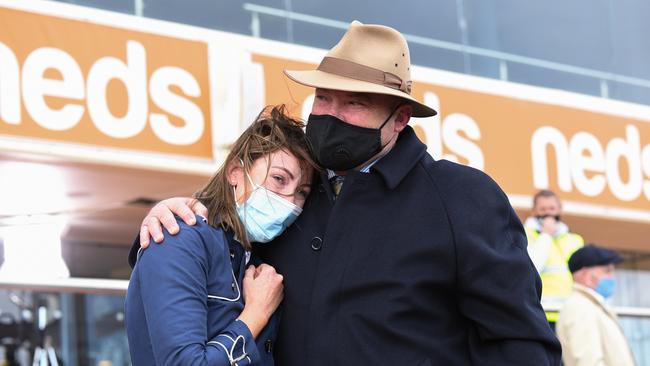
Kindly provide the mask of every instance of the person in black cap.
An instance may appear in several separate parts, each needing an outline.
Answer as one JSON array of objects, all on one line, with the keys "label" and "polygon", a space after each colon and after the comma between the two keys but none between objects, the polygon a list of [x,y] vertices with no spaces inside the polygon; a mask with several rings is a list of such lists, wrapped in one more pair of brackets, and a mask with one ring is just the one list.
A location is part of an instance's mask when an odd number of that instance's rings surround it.
[{"label": "person in black cap", "polygon": [[568,265],[574,279],[573,290],[560,312],[556,330],[563,349],[563,361],[565,366],[588,365],[614,365],[621,366],[634,365],[634,359],[631,350],[619,325],[616,314],[606,305],[605,300],[613,295],[616,285],[614,264],[622,261],[622,257],[615,252],[591,244],[576,251],[569,260]]}]

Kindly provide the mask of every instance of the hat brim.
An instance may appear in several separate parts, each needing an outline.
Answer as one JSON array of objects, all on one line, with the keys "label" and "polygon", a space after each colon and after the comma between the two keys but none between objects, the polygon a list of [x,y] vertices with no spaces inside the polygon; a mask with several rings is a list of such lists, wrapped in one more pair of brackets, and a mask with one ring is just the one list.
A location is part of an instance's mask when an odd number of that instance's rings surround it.
[{"label": "hat brim", "polygon": [[381,85],[365,81],[353,79],[333,74],[318,70],[284,70],[285,75],[297,83],[310,87],[364,93],[372,93],[396,96],[406,100],[410,103],[413,109],[412,114],[413,117],[429,117],[438,114],[435,110],[420,102],[404,92]]}]

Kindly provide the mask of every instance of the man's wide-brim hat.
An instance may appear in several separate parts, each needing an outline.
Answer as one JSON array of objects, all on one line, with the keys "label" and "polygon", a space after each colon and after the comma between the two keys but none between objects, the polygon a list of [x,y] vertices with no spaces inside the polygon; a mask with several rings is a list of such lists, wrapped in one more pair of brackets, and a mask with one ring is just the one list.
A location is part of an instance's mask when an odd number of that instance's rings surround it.
[{"label": "man's wide-brim hat", "polygon": [[373,93],[397,96],[408,101],[412,105],[414,117],[426,117],[438,114],[435,110],[420,102],[411,96],[410,58],[408,45],[403,35],[393,28],[379,25],[366,25],[354,20],[345,34],[336,46],[328,52],[316,70],[284,70],[285,74],[291,79],[303,85],[319,88],[354,92]]}]

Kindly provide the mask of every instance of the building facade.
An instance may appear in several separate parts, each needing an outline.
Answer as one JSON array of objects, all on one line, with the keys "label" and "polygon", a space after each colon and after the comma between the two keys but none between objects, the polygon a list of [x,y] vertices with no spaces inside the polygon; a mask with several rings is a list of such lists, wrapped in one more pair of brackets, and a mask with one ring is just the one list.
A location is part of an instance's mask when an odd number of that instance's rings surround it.
[{"label": "building facade", "polygon": [[[34,345],[50,344],[65,364],[129,364],[121,305],[129,273],[125,256],[142,218],[153,202],[171,196],[191,194],[217,168],[228,147],[264,105],[284,103],[297,115],[308,116],[314,91],[287,81],[281,70],[313,67],[353,20],[389,25],[403,32],[410,43],[414,96],[441,112],[438,116],[410,122],[435,158],[456,161],[485,171],[501,185],[523,220],[529,213],[532,196],[539,189],[553,189],[563,198],[566,222],[585,239],[620,251],[627,258],[618,271],[619,289],[612,301],[622,315],[622,325],[640,365],[650,365],[650,296],[646,290],[650,275],[650,42],[645,41],[650,25],[646,20],[650,5],[640,0],[554,1],[541,3],[473,0],[416,1],[398,5],[385,1],[264,0],[259,2],[142,0],[0,1],[0,235],[5,250],[0,277],[0,316],[10,320],[0,325],[0,336],[14,339],[4,352],[35,354]],[[54,232],[46,255],[41,232]]]}]

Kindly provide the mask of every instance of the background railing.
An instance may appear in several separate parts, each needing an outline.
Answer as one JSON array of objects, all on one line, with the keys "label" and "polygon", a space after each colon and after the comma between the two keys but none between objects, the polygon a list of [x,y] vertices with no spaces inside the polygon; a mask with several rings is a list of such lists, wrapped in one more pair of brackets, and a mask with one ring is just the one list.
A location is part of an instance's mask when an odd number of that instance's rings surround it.
[{"label": "background railing", "polygon": [[[409,34],[403,34],[410,44],[416,44],[444,50],[457,52],[467,55],[481,56],[495,60],[499,63],[499,80],[508,81],[508,64],[514,63],[591,78],[599,82],[600,88],[600,96],[604,98],[610,98],[609,84],[613,82],[650,89],[650,80],[561,63],[555,62],[478,47]],[[255,37],[261,37],[261,26],[260,15],[270,16],[332,28],[344,30],[348,28],[350,23],[276,8],[248,3],[244,3],[242,8],[251,13],[251,34]]]}]

